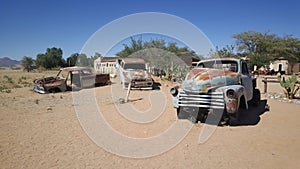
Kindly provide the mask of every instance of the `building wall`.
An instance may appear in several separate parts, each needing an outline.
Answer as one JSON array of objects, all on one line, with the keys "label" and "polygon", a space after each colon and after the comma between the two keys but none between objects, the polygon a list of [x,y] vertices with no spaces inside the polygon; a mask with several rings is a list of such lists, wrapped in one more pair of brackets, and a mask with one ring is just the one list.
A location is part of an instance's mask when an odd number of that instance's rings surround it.
[{"label": "building wall", "polygon": [[95,71],[99,73],[103,73],[116,74],[116,61],[107,61],[103,60],[102,62],[101,58],[99,58],[95,60],[94,63],[94,67]]},{"label": "building wall", "polygon": [[292,72],[298,74],[300,74],[300,63],[294,63],[292,69],[291,73]]},{"label": "building wall", "polygon": [[273,63],[274,67],[274,71],[276,72],[280,71],[279,69],[280,69],[281,66],[281,70],[282,71],[285,71],[286,74],[289,74],[291,70],[290,71],[290,67],[289,64],[287,60],[275,60]]},{"label": "building wall", "polygon": [[273,67],[275,72],[278,72],[281,64],[282,66],[282,70],[285,71],[286,74],[290,74],[294,73],[299,74],[300,72],[300,63],[293,63],[293,64],[288,62],[288,60],[275,60],[273,63]]}]

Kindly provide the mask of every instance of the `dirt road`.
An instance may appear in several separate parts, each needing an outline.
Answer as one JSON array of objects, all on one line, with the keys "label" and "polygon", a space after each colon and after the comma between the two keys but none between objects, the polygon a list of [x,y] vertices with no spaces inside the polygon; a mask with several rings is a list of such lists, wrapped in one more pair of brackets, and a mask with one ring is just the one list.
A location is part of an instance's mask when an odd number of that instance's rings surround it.
[{"label": "dirt road", "polygon": [[[262,106],[257,109],[251,108],[242,120],[243,124],[235,127],[229,126],[219,127],[205,144],[198,144],[199,135],[204,124],[193,124],[191,129],[187,135],[180,143],[170,150],[154,157],[138,159],[121,157],[106,151],[94,143],[85,132],[79,122],[74,108],[79,105],[73,104],[72,92],[40,95],[31,91],[31,88],[24,88],[14,89],[9,93],[0,93],[1,104],[0,109],[0,151],[1,155],[0,160],[1,168],[220,168],[296,168],[300,167],[300,125],[299,121],[300,115],[300,105],[279,102],[275,100],[267,100],[262,94]],[[146,124],[136,124],[124,118],[117,110],[115,106],[116,101],[111,96],[111,88],[117,83],[107,86],[102,86],[95,89],[95,97],[103,115],[112,128],[129,137],[138,138],[145,138],[154,136],[165,130],[177,120],[175,111],[172,106],[168,91],[172,85],[159,80],[161,92],[165,93],[167,100],[165,111],[153,122]],[[131,91],[130,102],[137,110],[145,111],[150,108],[149,97],[150,91]],[[269,89],[282,92],[278,84],[273,86]],[[265,111],[264,105],[270,105],[270,111]],[[148,147],[144,147],[146,151]]]}]

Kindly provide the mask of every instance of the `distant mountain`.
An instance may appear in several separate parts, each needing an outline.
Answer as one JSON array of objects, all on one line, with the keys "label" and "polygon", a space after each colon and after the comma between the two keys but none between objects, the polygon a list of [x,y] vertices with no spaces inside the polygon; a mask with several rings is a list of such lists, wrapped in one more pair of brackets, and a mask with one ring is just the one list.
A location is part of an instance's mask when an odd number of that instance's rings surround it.
[{"label": "distant mountain", "polygon": [[0,58],[0,67],[17,67],[21,65],[21,62],[16,60],[11,59],[7,57],[3,57],[5,58]]}]

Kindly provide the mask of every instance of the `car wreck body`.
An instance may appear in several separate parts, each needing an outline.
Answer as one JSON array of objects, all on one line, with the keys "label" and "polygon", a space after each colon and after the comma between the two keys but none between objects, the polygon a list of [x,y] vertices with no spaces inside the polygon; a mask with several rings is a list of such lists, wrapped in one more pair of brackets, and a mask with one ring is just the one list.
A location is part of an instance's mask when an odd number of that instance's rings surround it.
[{"label": "car wreck body", "polygon": [[227,58],[225,59],[216,59],[200,61],[195,68],[188,73],[183,83],[181,88],[177,86],[171,89],[172,98],[174,107],[177,108],[177,113],[189,113],[190,110],[197,111],[196,120],[204,121],[208,114],[212,110],[216,110],[223,113],[222,116],[232,120],[239,120],[239,110],[244,108],[247,109],[250,102],[257,106],[261,97],[258,89],[256,89],[256,79],[251,77],[248,71],[247,63],[242,59]]},{"label": "car wreck body", "polygon": [[127,89],[130,83],[131,83],[131,88],[146,89],[152,89],[153,87],[153,80],[149,72],[146,71],[146,65],[144,60],[139,58],[124,58],[120,63],[119,68],[118,66],[119,71],[120,79],[122,85],[124,89]]},{"label": "car wreck body", "polygon": [[110,80],[109,74],[94,74],[91,68],[85,67],[80,67],[74,66],[76,67],[71,67],[61,68],[56,76],[37,79],[34,80],[34,86],[33,90],[36,92],[44,94],[44,93],[55,92],[63,92],[69,89],[76,90],[83,88],[90,87],[92,87],[96,85],[104,84],[108,84]]}]

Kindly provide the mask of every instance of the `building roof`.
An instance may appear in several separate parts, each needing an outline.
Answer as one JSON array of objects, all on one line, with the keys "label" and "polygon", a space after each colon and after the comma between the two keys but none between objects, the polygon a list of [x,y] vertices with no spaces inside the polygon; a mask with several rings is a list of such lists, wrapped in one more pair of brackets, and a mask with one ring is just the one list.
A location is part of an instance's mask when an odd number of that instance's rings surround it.
[{"label": "building roof", "polygon": [[204,62],[209,61],[219,60],[222,61],[220,60],[224,61],[228,61],[232,60],[236,61],[243,60],[245,59],[233,58],[211,58],[213,59],[208,59],[202,60],[200,60]]},{"label": "building roof", "polygon": [[107,62],[114,62],[118,59],[120,58],[118,57],[100,57],[98,58],[94,61]]},{"label": "building roof", "polygon": [[123,59],[125,63],[145,63],[144,59],[138,58],[127,58]]}]

